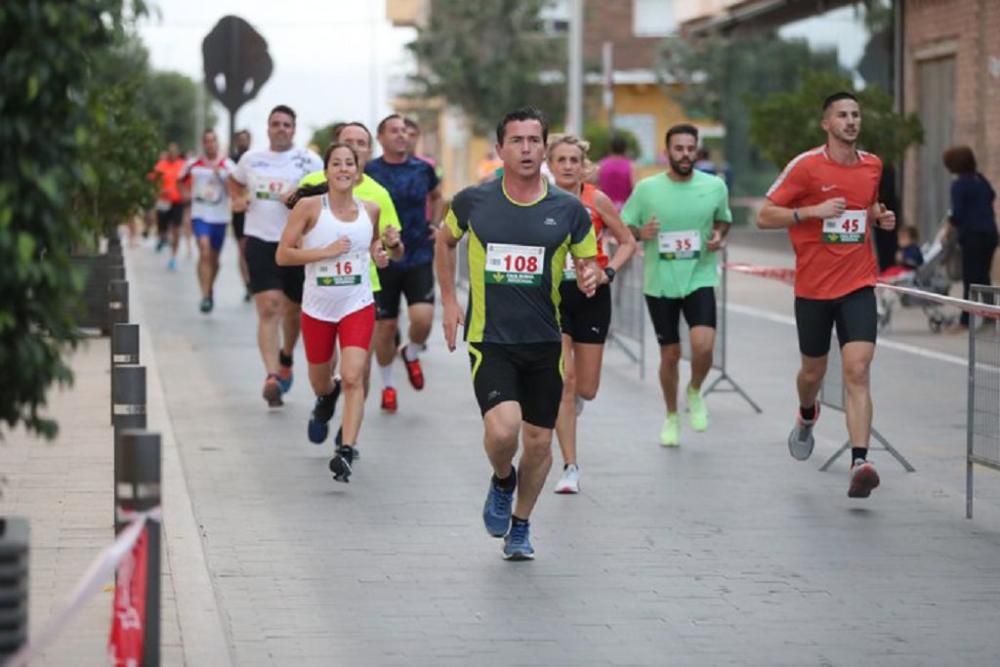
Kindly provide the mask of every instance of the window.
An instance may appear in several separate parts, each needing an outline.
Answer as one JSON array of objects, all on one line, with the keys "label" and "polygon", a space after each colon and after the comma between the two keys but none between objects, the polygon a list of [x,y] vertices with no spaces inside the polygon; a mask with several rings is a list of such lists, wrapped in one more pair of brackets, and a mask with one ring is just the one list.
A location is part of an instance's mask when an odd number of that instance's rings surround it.
[{"label": "window", "polygon": [[676,23],[673,8],[673,0],[633,0],[633,34],[638,37],[661,37],[669,35],[676,31]]}]

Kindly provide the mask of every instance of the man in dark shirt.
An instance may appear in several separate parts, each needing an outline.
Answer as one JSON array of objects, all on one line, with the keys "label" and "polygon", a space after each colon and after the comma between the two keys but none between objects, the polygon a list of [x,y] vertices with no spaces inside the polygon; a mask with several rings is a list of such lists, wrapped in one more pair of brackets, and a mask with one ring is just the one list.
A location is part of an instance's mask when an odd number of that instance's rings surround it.
[{"label": "man in dark shirt", "polygon": [[[375,355],[383,377],[382,410],[395,413],[398,404],[392,369],[395,356],[401,294],[407,298],[409,327],[407,343],[399,349],[411,384],[417,391],[424,387],[424,378],[419,358],[430,333],[434,314],[434,233],[443,215],[444,202],[438,177],[430,164],[409,154],[409,144],[406,124],[401,116],[393,114],[379,122],[376,136],[384,154],[366,165],[365,172],[388,191],[398,214],[402,228],[402,241],[406,249],[403,259],[378,271],[382,289],[376,295],[377,322],[373,340]],[[430,220],[427,216],[428,197],[430,201]]]}]

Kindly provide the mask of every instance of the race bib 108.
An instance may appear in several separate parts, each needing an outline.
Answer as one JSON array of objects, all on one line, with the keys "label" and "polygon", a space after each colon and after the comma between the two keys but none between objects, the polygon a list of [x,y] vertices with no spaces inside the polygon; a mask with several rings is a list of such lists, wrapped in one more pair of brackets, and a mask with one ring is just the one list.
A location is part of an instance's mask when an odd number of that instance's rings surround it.
[{"label": "race bib 108", "polygon": [[487,247],[485,273],[485,284],[504,285],[540,286],[544,268],[545,247],[504,244],[495,244],[489,243]]},{"label": "race bib 108", "polygon": [[661,232],[658,235],[659,251],[662,258],[670,260],[677,259],[696,259],[700,257],[701,247],[701,232],[695,231]]},{"label": "race bib 108", "polygon": [[830,244],[861,244],[865,239],[867,216],[867,210],[846,210],[839,217],[823,219],[823,242]]}]

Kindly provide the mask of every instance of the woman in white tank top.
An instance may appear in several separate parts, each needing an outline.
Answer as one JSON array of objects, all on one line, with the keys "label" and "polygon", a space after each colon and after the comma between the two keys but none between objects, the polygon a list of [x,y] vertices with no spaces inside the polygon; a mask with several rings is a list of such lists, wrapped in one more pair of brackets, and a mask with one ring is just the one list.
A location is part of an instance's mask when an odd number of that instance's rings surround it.
[{"label": "woman in white tank top", "polygon": [[326,185],[302,189],[278,245],[276,260],[279,265],[305,265],[305,275],[302,308],[302,334],[309,367],[309,379],[317,398],[308,426],[309,439],[318,445],[325,441],[335,404],[332,376],[335,343],[340,341],[342,391],[344,395],[343,442],[329,464],[336,480],[347,482],[352,472],[353,450],[363,415],[363,376],[375,320],[375,313],[369,274],[369,263],[384,252],[381,241],[372,231],[378,227],[379,209],[376,204],[353,198],[352,191],[358,176],[358,157],[349,145],[333,143],[325,154]]}]

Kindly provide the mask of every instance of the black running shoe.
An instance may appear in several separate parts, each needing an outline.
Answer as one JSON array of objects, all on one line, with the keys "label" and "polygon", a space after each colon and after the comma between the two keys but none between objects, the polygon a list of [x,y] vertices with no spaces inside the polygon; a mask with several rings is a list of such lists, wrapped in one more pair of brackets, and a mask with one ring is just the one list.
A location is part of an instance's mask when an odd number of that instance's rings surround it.
[{"label": "black running shoe", "polygon": [[354,455],[353,448],[348,446],[342,446],[337,449],[336,456],[329,461],[329,468],[335,481],[348,483],[352,472],[352,466]]}]

